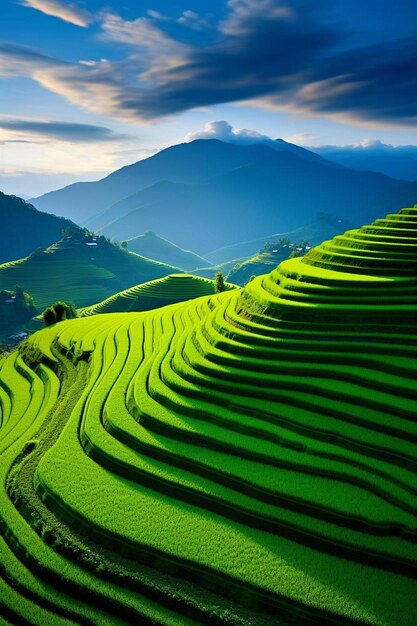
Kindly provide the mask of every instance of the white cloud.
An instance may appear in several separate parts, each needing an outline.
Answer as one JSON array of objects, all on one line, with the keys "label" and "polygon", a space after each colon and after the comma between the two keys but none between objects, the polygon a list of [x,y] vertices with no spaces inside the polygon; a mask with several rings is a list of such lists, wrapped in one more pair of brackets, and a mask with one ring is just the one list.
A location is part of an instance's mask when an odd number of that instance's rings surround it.
[{"label": "white cloud", "polygon": [[253,20],[260,19],[271,21],[276,20],[280,21],[292,19],[295,14],[294,9],[276,0],[228,0],[227,5],[231,11],[227,17],[221,22],[220,27],[222,32],[230,35],[240,35],[250,30]]},{"label": "white cloud", "polygon": [[193,30],[199,31],[204,29],[210,27],[210,23],[208,19],[191,10],[185,10],[182,14],[177,20],[178,23],[184,26]]},{"label": "white cloud", "polygon": [[317,146],[320,141],[320,137],[318,135],[310,133],[297,133],[292,135],[283,137],[283,139],[287,142],[303,146]]},{"label": "white cloud", "polygon": [[90,12],[74,3],[61,2],[60,0],[22,0],[23,5],[37,10],[47,15],[56,17],[66,22],[82,27],[86,27],[96,19]]},{"label": "white cloud", "polygon": [[217,139],[229,143],[244,145],[264,143],[269,144],[273,142],[273,139],[256,131],[247,129],[234,129],[228,122],[223,120],[224,121],[213,121],[206,123],[203,130],[198,131],[187,134],[184,139],[185,142],[189,142],[198,139]]}]

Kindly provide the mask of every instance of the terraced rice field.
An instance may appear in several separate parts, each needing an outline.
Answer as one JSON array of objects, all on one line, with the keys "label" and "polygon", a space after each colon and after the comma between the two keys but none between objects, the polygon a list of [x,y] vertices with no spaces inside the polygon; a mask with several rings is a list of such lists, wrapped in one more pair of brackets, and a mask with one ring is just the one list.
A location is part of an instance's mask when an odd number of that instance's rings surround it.
[{"label": "terraced rice field", "polygon": [[[163,278],[150,281],[120,292],[95,305],[82,309],[82,316],[95,315],[99,313],[145,311],[207,295],[213,295],[215,291],[215,281],[190,274],[172,274]],[[236,288],[232,283],[225,283],[225,291]]]},{"label": "terraced rice field", "polygon": [[414,626],[417,622],[417,483],[416,322],[417,209],[413,207],[324,243],[303,257],[285,261],[271,273],[254,279],[247,287],[160,308],[150,313],[110,313],[64,322],[34,334],[25,348],[0,362],[1,449],[0,539],[1,571],[0,606],[6,623],[65,624],[134,624],[335,625]]},{"label": "terraced rice field", "polygon": [[99,242],[90,245],[84,242],[74,242],[62,240],[40,253],[0,265],[0,289],[14,289],[16,285],[20,285],[32,296],[39,311],[59,300],[74,302],[77,307],[85,307],[108,297],[121,289],[175,272],[177,268],[119,249],[107,242]]}]

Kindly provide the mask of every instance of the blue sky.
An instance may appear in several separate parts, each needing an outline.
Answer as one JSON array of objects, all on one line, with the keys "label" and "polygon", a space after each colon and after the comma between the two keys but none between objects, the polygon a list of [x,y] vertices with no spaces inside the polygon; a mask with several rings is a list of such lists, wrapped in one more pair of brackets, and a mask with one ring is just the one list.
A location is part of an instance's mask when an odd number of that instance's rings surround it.
[{"label": "blue sky", "polygon": [[[76,180],[94,180],[121,166],[147,156],[168,145],[204,134],[204,126],[216,120],[225,120],[236,129],[250,129],[269,136],[287,139],[305,145],[354,144],[371,137],[393,145],[417,144],[417,8],[414,0],[319,0],[149,0],[120,2],[41,0],[1,0],[0,13],[0,188],[7,193],[36,195]],[[225,125],[210,125],[208,134],[212,136]]]}]

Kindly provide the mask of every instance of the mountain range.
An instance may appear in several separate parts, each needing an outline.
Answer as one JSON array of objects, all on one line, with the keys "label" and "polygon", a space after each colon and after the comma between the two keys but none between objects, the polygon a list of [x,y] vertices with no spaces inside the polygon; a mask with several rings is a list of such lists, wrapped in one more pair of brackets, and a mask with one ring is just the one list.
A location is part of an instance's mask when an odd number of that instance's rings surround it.
[{"label": "mountain range", "polygon": [[100,181],[92,183],[77,183],[33,200],[38,208],[67,216],[104,235],[121,240],[132,238],[148,230],[203,255],[215,249],[245,240],[268,236],[272,232],[283,232],[295,229],[309,221],[320,211],[349,220],[353,226],[375,218],[380,212],[393,210],[400,205],[414,204],[417,193],[417,182],[401,181],[379,173],[353,170],[331,162],[310,151],[279,140],[273,146],[262,144],[234,145],[214,140],[199,140],[170,147],[149,158],[118,170]]},{"label": "mountain range", "polygon": [[393,146],[376,140],[374,141],[365,141],[358,145],[336,146],[323,146],[311,149],[316,153],[327,159],[349,168],[360,170],[365,170],[383,173],[391,177],[402,180],[417,181],[417,147],[412,145],[404,146]]}]

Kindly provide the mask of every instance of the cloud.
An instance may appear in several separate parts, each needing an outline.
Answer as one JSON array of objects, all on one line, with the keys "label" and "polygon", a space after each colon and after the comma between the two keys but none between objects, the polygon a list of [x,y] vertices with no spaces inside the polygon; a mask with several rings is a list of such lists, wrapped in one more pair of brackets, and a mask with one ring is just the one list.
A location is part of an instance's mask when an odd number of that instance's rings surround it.
[{"label": "cloud", "polygon": [[184,26],[193,30],[200,31],[211,26],[211,22],[207,17],[203,17],[194,11],[190,10],[185,10],[182,14],[176,21],[180,24]]},{"label": "cloud", "polygon": [[185,143],[199,139],[217,139],[229,143],[244,145],[264,143],[269,144],[274,143],[273,139],[256,131],[245,129],[235,129],[226,121],[213,121],[205,124],[204,129],[200,131],[188,133],[184,139]]},{"label": "cloud", "polygon": [[[105,127],[92,125],[60,121],[27,120],[14,118],[0,118],[0,130],[8,131],[14,133],[39,136],[56,139],[56,140],[81,143],[88,142],[107,142],[118,141],[127,137],[115,133],[110,129]],[[29,141],[20,139],[8,139],[7,143]]]},{"label": "cloud", "polygon": [[[47,89],[88,110],[133,122],[145,123],[190,109],[222,103],[249,103],[253,105],[310,117],[331,117],[350,124],[397,125],[417,125],[416,101],[417,97],[417,39],[389,41],[362,48],[349,43],[349,35],[324,18],[324,7],[328,2],[317,3],[310,0],[228,0],[226,16],[218,22],[209,43],[201,41],[197,44],[185,43],[172,35],[180,36],[170,21],[159,19],[152,13],[134,20],[126,20],[110,11],[100,14],[100,21],[103,39],[120,45],[126,53],[115,60],[85,61],[78,63],[65,63],[22,48],[0,47],[0,74],[29,76]],[[183,14],[184,19],[194,19],[189,11]]]},{"label": "cloud", "polygon": [[320,138],[317,134],[309,133],[296,133],[289,136],[284,136],[283,138],[286,142],[291,143],[298,145],[305,146],[317,146],[318,142],[319,142]]},{"label": "cloud", "polygon": [[62,2],[58,0],[22,0],[23,5],[37,10],[47,15],[56,17],[66,22],[82,27],[86,27],[96,19],[90,12],[74,3]]},{"label": "cloud", "polygon": [[43,55],[26,47],[0,42],[0,77],[28,76],[33,78],[38,70],[46,69],[52,67],[64,67],[66,64],[55,59]]}]

